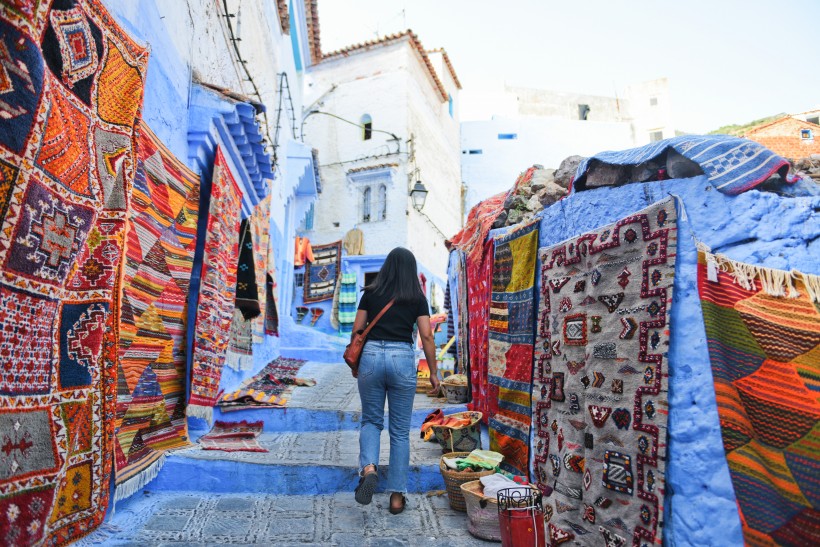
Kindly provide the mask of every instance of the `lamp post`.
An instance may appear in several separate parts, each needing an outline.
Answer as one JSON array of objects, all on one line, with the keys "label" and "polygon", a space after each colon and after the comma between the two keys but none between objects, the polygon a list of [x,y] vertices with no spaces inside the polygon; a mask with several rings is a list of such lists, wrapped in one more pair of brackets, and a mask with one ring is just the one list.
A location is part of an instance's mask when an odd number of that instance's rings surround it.
[{"label": "lamp post", "polygon": [[420,212],[423,208],[425,204],[428,192],[428,191],[424,185],[420,180],[417,180],[414,185],[410,192],[410,196],[412,200],[414,209]]}]

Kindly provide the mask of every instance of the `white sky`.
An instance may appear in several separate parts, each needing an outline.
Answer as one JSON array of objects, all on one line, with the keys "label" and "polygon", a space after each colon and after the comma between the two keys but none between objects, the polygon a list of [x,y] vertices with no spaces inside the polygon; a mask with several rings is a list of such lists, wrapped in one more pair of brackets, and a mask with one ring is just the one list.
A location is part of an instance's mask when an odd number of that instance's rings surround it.
[{"label": "white sky", "polygon": [[501,90],[505,84],[612,96],[630,83],[664,77],[669,77],[676,128],[692,132],[705,132],[730,123],[743,123],[780,112],[797,113],[820,106],[820,0],[319,0],[319,13],[322,49],[326,52],[412,27],[426,49],[445,47],[464,88],[460,96],[462,121],[488,119],[495,113],[481,97]]}]

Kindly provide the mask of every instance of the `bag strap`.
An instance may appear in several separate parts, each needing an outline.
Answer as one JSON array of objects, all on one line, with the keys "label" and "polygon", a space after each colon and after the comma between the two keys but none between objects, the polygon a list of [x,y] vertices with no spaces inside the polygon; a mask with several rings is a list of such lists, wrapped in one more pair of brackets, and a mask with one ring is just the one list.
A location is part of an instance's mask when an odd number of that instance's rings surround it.
[{"label": "bag strap", "polygon": [[394,303],[396,299],[392,299],[394,300],[389,301],[385,306],[373,320],[368,325],[363,332],[362,336],[366,337],[370,331],[375,325],[379,320],[388,310]]}]

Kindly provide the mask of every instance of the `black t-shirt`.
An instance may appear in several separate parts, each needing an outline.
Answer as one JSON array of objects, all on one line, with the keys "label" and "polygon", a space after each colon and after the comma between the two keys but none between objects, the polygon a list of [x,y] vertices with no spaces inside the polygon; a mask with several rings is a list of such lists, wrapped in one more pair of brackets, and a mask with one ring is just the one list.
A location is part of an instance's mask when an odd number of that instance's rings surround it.
[{"label": "black t-shirt", "polygon": [[[425,297],[421,296],[413,303],[395,303],[379,320],[367,336],[368,340],[398,341],[412,343],[414,326],[418,317],[430,315],[429,306]],[[364,290],[357,309],[367,311],[368,321],[372,321],[392,298],[388,295],[380,296],[375,296]]]}]

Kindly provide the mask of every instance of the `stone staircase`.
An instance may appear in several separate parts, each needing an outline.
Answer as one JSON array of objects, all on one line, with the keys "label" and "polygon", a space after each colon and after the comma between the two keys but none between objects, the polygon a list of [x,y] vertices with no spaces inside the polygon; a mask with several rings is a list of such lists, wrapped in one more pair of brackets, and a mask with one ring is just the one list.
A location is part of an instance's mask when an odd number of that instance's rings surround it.
[{"label": "stone staircase", "polygon": [[[475,545],[486,544],[468,535],[466,514],[450,510],[438,466],[441,453],[438,444],[420,441],[418,431],[425,416],[439,406],[449,413],[465,410],[464,405],[450,405],[422,394],[416,396],[411,424],[411,456],[408,510],[396,517],[386,512],[388,496],[377,493],[371,506],[359,506],[353,499],[353,491],[358,481],[358,428],[361,412],[356,383],[340,358],[333,363],[307,362],[299,376],[317,379],[317,386],[296,388],[286,408],[221,413],[217,408],[213,419],[265,421],[260,443],[268,453],[203,451],[195,441],[209,429],[203,421],[193,420],[189,431],[194,446],[169,454],[159,475],[139,494],[117,503],[116,510],[105,526],[80,544],[132,545],[237,544],[410,545],[420,544]],[[380,484],[385,484],[389,449],[386,414],[381,447]]]},{"label": "stone staircase", "polygon": [[[300,376],[318,380],[314,387],[297,387],[287,407],[223,413],[216,410],[214,418],[231,421],[246,420],[264,422],[264,431],[259,443],[269,452],[227,452],[202,450],[199,445],[169,454],[162,472],[150,485],[152,491],[169,491],[192,490],[207,492],[236,493],[247,492],[292,495],[313,495],[352,491],[358,482],[358,428],[361,412],[356,382],[345,364],[309,362],[300,370]],[[441,407],[448,413],[465,410],[464,405],[453,405],[417,393],[411,423],[411,463],[408,490],[412,492],[426,492],[444,488],[438,466],[441,450],[438,444],[423,442],[419,437],[418,431],[424,419],[433,409]],[[386,413],[381,445],[380,473],[385,483],[389,451],[388,418]],[[204,428],[189,430],[193,442],[208,431]]]}]

